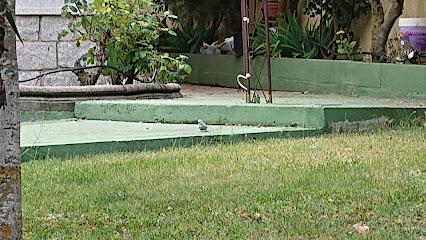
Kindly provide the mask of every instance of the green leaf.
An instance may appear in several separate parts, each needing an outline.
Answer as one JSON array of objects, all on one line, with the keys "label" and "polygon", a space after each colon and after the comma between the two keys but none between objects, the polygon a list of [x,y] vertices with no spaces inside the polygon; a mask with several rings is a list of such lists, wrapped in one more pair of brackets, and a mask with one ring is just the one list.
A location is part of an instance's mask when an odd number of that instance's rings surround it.
[{"label": "green leaf", "polygon": [[119,8],[124,9],[126,8],[126,6],[123,2],[119,2],[118,5]]},{"label": "green leaf", "polygon": [[183,69],[185,72],[186,73],[189,75],[192,73],[192,69],[190,65],[186,64],[185,64],[183,68]]},{"label": "green leaf", "polygon": [[70,11],[77,12],[78,12],[77,8],[74,6],[70,6],[68,7],[72,10]]},{"label": "green leaf", "polygon": [[168,30],[168,33],[173,36],[177,36],[177,34],[172,30]]},{"label": "green leaf", "polygon": [[23,44],[23,41],[20,35],[15,22],[11,9],[8,6],[6,12],[6,17],[12,28],[15,33],[18,37],[22,44]]},{"label": "green leaf", "polygon": [[65,18],[70,19],[72,18],[72,14],[69,12],[68,11],[65,15]]}]

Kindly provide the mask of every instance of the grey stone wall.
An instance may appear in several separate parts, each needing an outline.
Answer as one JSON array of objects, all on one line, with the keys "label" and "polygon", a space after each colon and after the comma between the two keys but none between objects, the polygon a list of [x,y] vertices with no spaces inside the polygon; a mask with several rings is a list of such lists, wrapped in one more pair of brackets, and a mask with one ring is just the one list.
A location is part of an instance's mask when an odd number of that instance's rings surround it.
[{"label": "grey stone wall", "polygon": [[[95,45],[91,42],[83,42],[80,48],[76,47],[75,35],[70,34],[59,42],[57,39],[58,35],[62,30],[67,28],[69,21],[61,18],[60,15],[63,0],[51,1],[53,0],[45,1],[21,0],[17,1],[16,14],[17,27],[24,42],[23,45],[17,38],[17,48],[19,75],[19,80],[26,80],[48,71],[66,68],[73,67],[77,59],[87,52],[88,49]],[[21,83],[22,85],[41,86],[71,86],[80,85],[76,76],[71,72],[62,72],[52,75],[48,75],[40,79],[25,83]]]}]

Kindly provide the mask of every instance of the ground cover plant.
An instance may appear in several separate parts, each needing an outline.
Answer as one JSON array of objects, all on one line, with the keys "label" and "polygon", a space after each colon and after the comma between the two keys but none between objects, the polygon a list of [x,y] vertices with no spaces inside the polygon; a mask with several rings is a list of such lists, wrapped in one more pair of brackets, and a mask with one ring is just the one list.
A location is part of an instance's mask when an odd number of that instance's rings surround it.
[{"label": "ground cover plant", "polygon": [[[110,154],[62,160],[55,159],[27,162],[22,165],[24,235],[26,239],[243,239],[422,239],[426,237],[425,205],[426,201],[426,127],[413,128],[385,130],[377,133],[332,135],[303,139],[284,139],[239,143],[231,145],[199,146],[185,148],[125,154]],[[371,228],[366,232],[360,233],[352,226],[358,224]]]}]

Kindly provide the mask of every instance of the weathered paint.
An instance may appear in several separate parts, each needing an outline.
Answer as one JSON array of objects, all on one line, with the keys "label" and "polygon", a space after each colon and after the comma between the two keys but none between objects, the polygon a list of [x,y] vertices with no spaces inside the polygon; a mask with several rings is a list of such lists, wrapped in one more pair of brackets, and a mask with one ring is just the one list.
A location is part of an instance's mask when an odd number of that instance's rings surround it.
[{"label": "weathered paint", "polygon": [[[402,65],[390,64],[368,63],[349,61],[315,60],[282,58],[272,59],[272,80],[273,90],[324,92],[341,94],[370,96],[379,97],[401,97],[426,98],[426,66],[416,65]],[[233,56],[223,55],[211,55],[191,54],[188,61],[193,69],[193,73],[184,82],[196,84],[229,87],[238,87],[236,80],[236,76],[242,73],[242,60]],[[263,61],[259,58],[253,61],[254,68],[258,73]],[[267,86],[266,79],[266,74],[264,71],[260,82],[264,90]],[[257,81],[253,73],[252,85],[256,85]]]},{"label": "weathered paint", "polygon": [[243,95],[233,94],[204,96],[200,95],[187,96],[181,99],[167,100],[110,101],[94,101],[77,103],[75,107],[75,116],[79,118],[97,120],[107,120],[137,122],[194,123],[201,118],[209,124],[233,124],[273,126],[287,127],[292,126],[320,128],[326,127],[330,122],[366,120],[383,116],[398,118],[410,115],[414,110],[418,110],[419,114],[426,109],[422,100],[390,99],[383,99],[367,97],[356,97],[319,94],[321,95],[309,94],[274,93],[275,99],[274,104],[245,104]]},{"label": "weathered paint", "polygon": [[289,106],[267,105],[241,105],[217,104],[213,105],[200,103],[196,105],[190,104],[170,104],[162,102],[153,102],[149,103],[137,101],[120,101],[118,102],[94,102],[77,104],[75,111],[76,117],[95,120],[111,120],[116,121],[143,122],[186,123],[195,123],[198,119],[202,119],[210,124],[234,124],[253,125],[280,126],[287,127],[291,126],[310,127],[323,127],[322,109],[318,107],[301,107]]},{"label": "weathered paint", "polygon": [[43,121],[56,120],[65,119],[69,119],[74,118],[74,112],[72,111],[53,111],[35,112],[21,111],[20,115],[21,119],[21,122],[28,122]]}]

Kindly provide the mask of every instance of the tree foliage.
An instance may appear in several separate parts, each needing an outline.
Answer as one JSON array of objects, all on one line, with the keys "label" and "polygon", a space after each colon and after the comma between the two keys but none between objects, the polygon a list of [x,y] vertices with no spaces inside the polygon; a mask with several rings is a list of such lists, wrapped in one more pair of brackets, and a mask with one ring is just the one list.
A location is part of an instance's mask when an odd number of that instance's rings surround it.
[{"label": "tree foliage", "polygon": [[[69,31],[64,31],[60,37],[65,36],[70,32],[74,32],[79,36],[77,40],[77,47],[84,41],[89,40],[96,43],[96,47],[91,48],[81,59],[87,64],[95,64],[102,65],[106,63],[122,69],[125,76],[117,77],[119,79],[126,78],[130,80],[140,77],[143,78],[151,75],[157,71],[161,79],[166,82],[182,79],[187,74],[191,74],[191,67],[183,61],[186,57],[182,56],[173,59],[169,54],[159,52],[156,48],[156,44],[161,36],[166,35],[175,35],[177,34],[166,26],[165,19],[174,19],[178,18],[167,11],[163,12],[158,11],[159,6],[153,3],[149,0],[94,0],[93,3],[89,3],[85,0],[65,0],[65,5],[63,8],[63,17],[73,20],[73,15],[78,15],[77,20],[71,22],[69,26]],[[100,69],[93,76],[95,82],[100,73]]]}]

